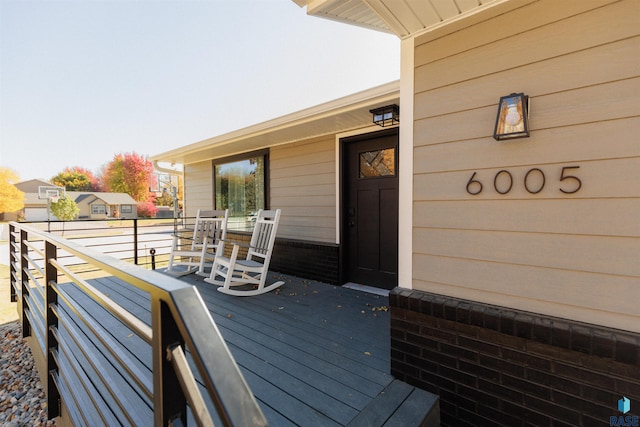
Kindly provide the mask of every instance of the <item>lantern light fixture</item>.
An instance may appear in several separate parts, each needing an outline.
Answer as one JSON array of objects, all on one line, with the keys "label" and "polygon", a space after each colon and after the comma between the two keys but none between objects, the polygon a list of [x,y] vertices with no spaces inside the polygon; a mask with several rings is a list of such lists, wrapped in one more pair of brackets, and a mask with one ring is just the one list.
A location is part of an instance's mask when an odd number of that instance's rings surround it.
[{"label": "lantern light fixture", "polygon": [[529,105],[529,97],[523,93],[513,93],[509,95],[501,97],[500,99],[493,137],[498,141],[503,140],[522,138],[529,137],[529,125],[528,121]]},{"label": "lantern light fixture", "polygon": [[382,127],[388,126],[395,125],[399,123],[399,106],[395,104],[394,104],[370,110],[373,115],[373,123]]}]

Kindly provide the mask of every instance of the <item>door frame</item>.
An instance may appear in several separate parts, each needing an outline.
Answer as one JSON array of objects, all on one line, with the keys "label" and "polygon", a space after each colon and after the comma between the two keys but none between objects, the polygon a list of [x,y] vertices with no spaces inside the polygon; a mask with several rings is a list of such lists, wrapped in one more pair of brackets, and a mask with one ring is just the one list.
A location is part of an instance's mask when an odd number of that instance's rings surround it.
[{"label": "door frame", "polygon": [[[395,126],[383,129],[377,126],[373,126],[366,129],[362,129],[358,131],[340,134],[336,135],[336,172],[337,176],[336,185],[337,202],[336,211],[336,242],[339,247],[339,281],[341,285],[346,283],[347,271],[347,254],[345,250],[346,238],[346,231],[344,226],[345,218],[344,206],[347,181],[345,174],[347,163],[345,158],[346,152],[346,145],[351,142],[357,142],[375,137],[397,134],[398,138],[397,151],[396,155],[397,163],[397,173],[401,174],[400,139],[400,126]],[[398,241],[398,258],[400,258],[400,247]],[[400,197],[401,187],[398,191]]]}]

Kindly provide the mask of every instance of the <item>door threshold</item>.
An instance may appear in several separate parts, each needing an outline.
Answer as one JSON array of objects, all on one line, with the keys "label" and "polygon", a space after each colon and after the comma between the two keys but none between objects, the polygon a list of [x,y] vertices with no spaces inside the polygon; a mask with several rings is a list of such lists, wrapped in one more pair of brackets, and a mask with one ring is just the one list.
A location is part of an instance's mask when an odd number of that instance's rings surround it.
[{"label": "door threshold", "polygon": [[343,284],[343,287],[356,290],[370,293],[382,296],[388,297],[390,291],[385,289],[350,282]]}]

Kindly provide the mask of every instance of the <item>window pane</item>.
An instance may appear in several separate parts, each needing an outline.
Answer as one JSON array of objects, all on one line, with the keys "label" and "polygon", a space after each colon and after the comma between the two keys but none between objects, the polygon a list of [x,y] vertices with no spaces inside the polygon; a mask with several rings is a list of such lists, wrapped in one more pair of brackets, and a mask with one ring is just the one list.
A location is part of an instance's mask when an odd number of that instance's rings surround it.
[{"label": "window pane", "polygon": [[362,178],[389,176],[395,176],[395,148],[390,148],[381,150],[364,152],[360,153],[359,158],[360,170],[359,177]]},{"label": "window pane", "polygon": [[106,213],[106,209],[105,205],[97,205],[93,204],[95,205],[91,205],[92,214],[104,214]]},{"label": "window pane", "polygon": [[264,193],[265,189],[264,176],[264,156],[216,165],[215,170],[215,185],[216,209],[229,209],[229,229],[251,229],[255,215],[258,209],[264,209]]}]

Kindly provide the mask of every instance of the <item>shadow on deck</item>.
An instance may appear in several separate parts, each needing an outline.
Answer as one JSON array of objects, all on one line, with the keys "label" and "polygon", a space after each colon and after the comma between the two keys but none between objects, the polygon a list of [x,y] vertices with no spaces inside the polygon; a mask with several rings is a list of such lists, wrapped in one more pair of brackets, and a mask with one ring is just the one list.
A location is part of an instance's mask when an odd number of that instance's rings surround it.
[{"label": "shadow on deck", "polygon": [[[270,272],[269,281],[282,280],[286,283],[274,292],[252,297],[233,297],[217,292],[215,287],[194,274],[181,279],[196,286],[271,426],[310,425],[332,426],[439,425],[439,402],[437,396],[396,380],[390,375],[390,315],[387,297]],[[111,277],[91,280],[92,284],[149,325],[150,319],[148,295]],[[137,354],[144,366],[150,363],[147,356]],[[135,345],[128,348],[135,354]]]}]

